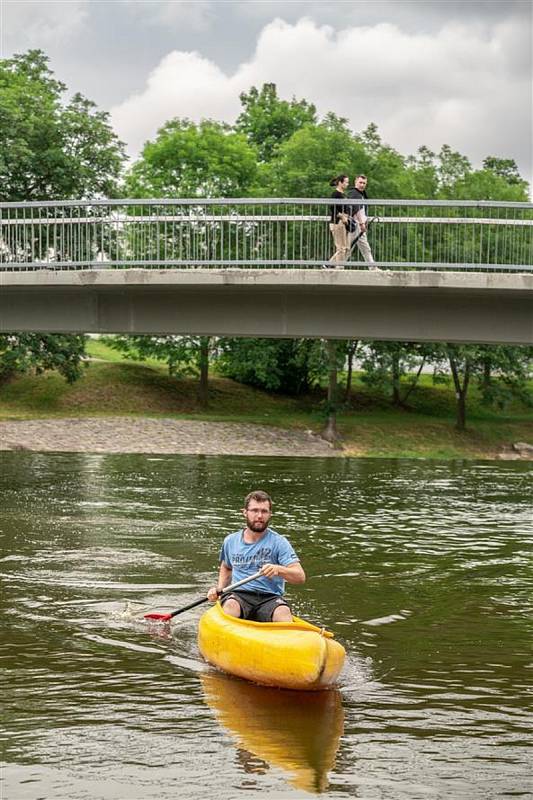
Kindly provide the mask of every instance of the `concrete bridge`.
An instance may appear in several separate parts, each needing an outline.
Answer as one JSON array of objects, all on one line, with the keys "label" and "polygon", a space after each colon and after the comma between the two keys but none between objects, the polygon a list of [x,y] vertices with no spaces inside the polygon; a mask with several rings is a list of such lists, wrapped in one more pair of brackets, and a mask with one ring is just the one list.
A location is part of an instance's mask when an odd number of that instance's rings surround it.
[{"label": "concrete bridge", "polygon": [[324,269],[333,250],[328,224],[330,201],[272,199],[136,201],[132,200],[52,203],[0,204],[0,332],[16,331],[173,334],[346,338],[524,344],[533,343],[533,203],[457,203],[381,200],[370,203],[369,215],[377,218],[367,234],[380,271],[370,271],[357,252],[341,263],[343,270]]}]

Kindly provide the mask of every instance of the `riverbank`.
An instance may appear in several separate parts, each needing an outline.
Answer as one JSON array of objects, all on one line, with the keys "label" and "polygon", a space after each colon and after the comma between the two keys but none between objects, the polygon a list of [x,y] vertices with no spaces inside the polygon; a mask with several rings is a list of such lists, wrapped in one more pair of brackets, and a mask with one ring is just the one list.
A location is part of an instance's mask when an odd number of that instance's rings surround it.
[{"label": "riverbank", "polygon": [[[114,417],[36,419],[0,421],[0,451],[67,452],[172,454],[316,457],[368,456],[377,454],[361,445],[357,448],[353,442],[341,442],[335,447],[311,430],[290,430],[259,424],[185,420],[167,418]],[[533,446],[517,442],[494,452],[485,450],[479,453],[479,458],[506,460],[533,460]]]},{"label": "riverbank", "polygon": [[267,426],[235,423],[207,422],[188,420],[110,417],[106,418],[54,419],[0,421],[0,450],[27,450],[43,452],[143,453],[156,454],[246,455],[328,457],[337,454],[330,444],[310,431],[286,430]]},{"label": "riverbank", "polygon": [[466,431],[455,430],[453,392],[446,386],[433,387],[427,379],[411,396],[409,409],[392,408],[388,398],[372,393],[356,378],[350,400],[338,415],[339,446],[335,449],[320,436],[325,424],[324,399],[319,393],[298,398],[269,394],[218,376],[211,377],[208,409],[198,406],[196,379],[169,377],[164,368],[129,362],[114,363],[92,362],[82,378],[70,386],[56,373],[21,376],[0,387],[0,449],[75,452],[122,452],[269,455],[493,459],[531,459],[531,452],[518,451],[512,446],[521,442],[533,444],[533,422],[531,410],[516,404],[503,413],[483,407],[473,391]]}]

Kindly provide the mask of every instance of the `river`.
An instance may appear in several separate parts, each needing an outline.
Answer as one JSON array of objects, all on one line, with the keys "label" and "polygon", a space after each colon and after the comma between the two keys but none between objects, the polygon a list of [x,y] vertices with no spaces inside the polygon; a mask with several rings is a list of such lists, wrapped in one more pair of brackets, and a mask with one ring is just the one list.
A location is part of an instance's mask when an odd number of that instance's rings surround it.
[{"label": "river", "polygon": [[[58,454],[2,453],[1,458],[2,605],[7,625],[3,646],[4,800],[138,800],[268,798],[371,798],[392,800],[533,797],[531,680],[533,675],[533,604],[531,464],[457,461]],[[347,662],[336,690],[302,694],[262,688],[217,673],[203,662],[196,645],[197,621],[205,606],[176,617],[172,628],[142,622],[143,611],[176,608],[202,595],[215,578],[219,544],[226,533],[239,528],[243,496],[252,488],[266,488],[275,500],[272,527],[287,535],[301,556],[308,582],[287,591],[295,613],[330,628],[347,650]]]}]

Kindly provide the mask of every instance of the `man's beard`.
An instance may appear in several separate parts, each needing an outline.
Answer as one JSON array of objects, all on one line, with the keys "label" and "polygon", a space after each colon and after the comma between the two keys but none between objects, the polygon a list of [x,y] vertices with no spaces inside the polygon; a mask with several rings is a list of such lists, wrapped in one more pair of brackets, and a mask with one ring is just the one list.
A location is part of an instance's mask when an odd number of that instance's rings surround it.
[{"label": "man's beard", "polygon": [[252,522],[248,520],[248,528],[254,532],[262,533],[267,529],[268,525],[268,520],[264,521],[265,520],[257,520]]}]

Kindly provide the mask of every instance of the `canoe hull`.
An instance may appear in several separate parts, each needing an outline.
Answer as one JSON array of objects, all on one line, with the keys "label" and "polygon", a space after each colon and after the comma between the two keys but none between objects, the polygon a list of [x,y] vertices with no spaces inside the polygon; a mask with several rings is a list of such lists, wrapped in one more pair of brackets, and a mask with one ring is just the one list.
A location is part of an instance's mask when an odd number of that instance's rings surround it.
[{"label": "canoe hull", "polygon": [[292,623],[262,623],[240,620],[225,614],[218,602],[203,615],[199,623],[198,640],[200,652],[207,661],[225,672],[262,685],[301,690],[319,690],[328,688],[335,683],[344,663],[345,651],[339,643],[334,641],[332,634],[295,617]]}]

